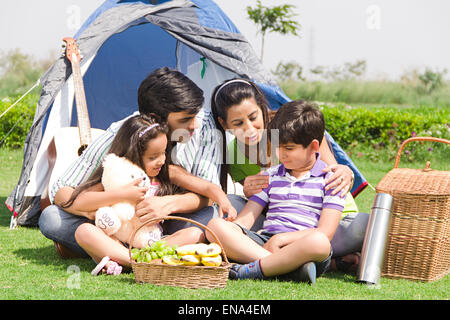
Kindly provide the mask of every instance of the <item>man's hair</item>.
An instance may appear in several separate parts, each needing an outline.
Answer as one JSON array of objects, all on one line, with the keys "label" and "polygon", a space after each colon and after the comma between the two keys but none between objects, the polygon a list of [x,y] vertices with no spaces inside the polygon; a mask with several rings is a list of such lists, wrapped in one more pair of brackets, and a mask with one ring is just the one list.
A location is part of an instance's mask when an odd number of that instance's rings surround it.
[{"label": "man's hair", "polygon": [[199,112],[204,102],[203,91],[191,80],[182,73],[178,71],[165,67],[154,70],[142,82],[138,90],[138,97],[139,113],[146,115],[151,115],[156,116],[161,122],[166,122],[169,114],[173,112],[187,112],[190,114],[195,114]]},{"label": "man's hair", "polygon": [[[323,114],[315,105],[302,100],[295,100],[282,105],[276,113],[269,126],[270,129],[278,129],[279,141],[280,144],[292,143],[299,144],[306,148],[316,138],[320,144],[323,138],[325,129],[325,123]],[[275,133],[273,130],[271,133],[272,138]]]}]

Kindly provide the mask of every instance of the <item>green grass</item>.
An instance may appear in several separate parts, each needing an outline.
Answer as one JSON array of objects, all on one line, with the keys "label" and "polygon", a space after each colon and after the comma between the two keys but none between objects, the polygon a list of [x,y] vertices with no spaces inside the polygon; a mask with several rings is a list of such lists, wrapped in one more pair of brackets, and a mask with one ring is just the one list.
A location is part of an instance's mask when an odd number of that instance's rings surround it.
[{"label": "green grass", "polygon": [[[77,259],[63,260],[58,257],[52,242],[44,237],[37,228],[18,227],[14,230],[9,230],[10,213],[3,204],[6,198],[15,185],[20,174],[22,158],[22,151],[0,149],[0,200],[2,204],[0,210],[0,300],[110,300],[114,299],[175,300],[264,300],[268,299],[279,300],[419,300],[449,299],[450,295],[450,275],[431,283],[382,278],[379,286],[373,287],[355,283],[355,275],[339,273],[328,273],[319,279],[314,287],[299,283],[268,281],[229,281],[225,289],[188,289],[156,286],[149,284],[136,284],[132,273],[124,273],[117,277],[105,276],[91,277],[90,272],[95,264],[89,259]],[[394,163],[385,162],[373,163],[364,158],[353,160],[374,187]],[[369,212],[371,203],[375,192],[368,188],[356,199],[361,211]],[[437,159],[437,166],[445,167],[446,161]]]}]

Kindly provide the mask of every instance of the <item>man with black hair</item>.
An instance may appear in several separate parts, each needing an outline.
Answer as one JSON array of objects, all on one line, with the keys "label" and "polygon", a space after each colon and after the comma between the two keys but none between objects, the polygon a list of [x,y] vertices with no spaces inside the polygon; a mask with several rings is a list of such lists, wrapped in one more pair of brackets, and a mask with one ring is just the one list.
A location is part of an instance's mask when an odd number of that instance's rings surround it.
[{"label": "man with black hair", "polygon": [[[219,185],[220,155],[217,149],[214,120],[210,116],[205,116],[199,125],[196,117],[204,103],[203,91],[192,81],[180,72],[164,67],[155,70],[144,79],[139,87],[138,94],[139,113],[155,117],[158,121],[167,123],[169,127],[169,139],[174,143],[170,154],[172,162],[182,167],[189,173]],[[50,191],[50,199],[52,203],[57,204],[63,203],[69,198],[75,187],[86,180],[102,162],[103,158],[110,146],[115,135],[127,117],[110,125],[103,135],[96,139],[53,185]],[[56,205],[51,205],[42,212],[39,221],[40,230],[46,237],[54,241],[60,257],[87,256],[83,249],[77,244],[74,234],[80,224],[95,219],[95,212],[80,214],[75,212],[65,211]],[[208,204],[208,200],[194,193],[187,193],[155,198],[151,201],[145,200],[136,205],[136,215],[143,216],[155,212],[169,214],[186,214],[188,218],[206,224],[216,213],[216,209]],[[191,224],[176,220],[169,220],[164,223],[165,233],[170,234]]]}]

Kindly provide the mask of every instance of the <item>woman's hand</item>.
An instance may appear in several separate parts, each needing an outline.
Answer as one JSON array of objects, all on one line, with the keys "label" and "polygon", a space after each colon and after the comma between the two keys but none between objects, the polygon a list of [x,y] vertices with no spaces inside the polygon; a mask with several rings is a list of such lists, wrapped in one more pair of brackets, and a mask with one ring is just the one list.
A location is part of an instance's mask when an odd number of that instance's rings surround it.
[{"label": "woman's hand", "polygon": [[323,169],[324,172],[328,172],[332,171],[333,175],[325,181],[326,185],[325,190],[329,190],[334,188],[331,195],[334,195],[341,191],[341,197],[344,197],[346,195],[353,185],[354,175],[352,171],[348,166],[344,165],[336,164],[332,164],[334,165],[330,165]]},{"label": "woman's hand", "polygon": [[259,174],[251,176],[247,176],[244,181],[243,187],[244,195],[248,198],[255,194],[259,193],[263,189],[268,187],[269,180],[269,176],[262,173],[259,173]]}]

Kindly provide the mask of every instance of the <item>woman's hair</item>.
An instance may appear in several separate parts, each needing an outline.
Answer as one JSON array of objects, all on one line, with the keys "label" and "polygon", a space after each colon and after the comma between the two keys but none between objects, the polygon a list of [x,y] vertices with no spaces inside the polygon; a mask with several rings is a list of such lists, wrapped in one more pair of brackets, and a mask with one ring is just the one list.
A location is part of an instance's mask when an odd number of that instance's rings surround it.
[{"label": "woman's hair", "polygon": [[318,107],[303,100],[296,100],[284,104],[279,109],[270,123],[270,131],[273,135],[272,129],[278,129],[279,144],[286,144],[291,142],[302,145],[304,148],[308,147],[312,140],[316,139],[321,143],[324,135],[325,127],[325,123],[323,114]]},{"label": "woman's hair", "polygon": [[203,91],[191,80],[182,73],[178,71],[165,67],[154,70],[142,81],[138,90],[138,104],[140,114],[151,115],[156,116],[156,119],[161,122],[167,122],[168,115],[172,112],[187,112],[190,114],[195,114],[199,112],[204,102]]},{"label": "woman's hair", "polygon": [[[267,128],[269,123],[269,118],[268,103],[263,92],[250,80],[239,78],[234,79],[226,80],[220,85],[216,87],[212,94],[211,101],[211,109],[217,127],[222,133],[223,142],[222,144],[223,148],[220,180],[222,187],[226,193],[227,187],[227,175],[229,171],[229,167],[227,159],[227,149],[225,131],[219,123],[218,118],[223,119],[226,123],[227,119],[228,108],[240,104],[245,100],[253,98],[262,112],[264,125],[264,128]],[[264,146],[264,150],[267,150],[265,162],[270,161],[270,146]],[[258,143],[258,149],[260,147]]]},{"label": "woman's hair", "polygon": [[[124,157],[145,171],[145,167],[142,159],[147,147],[149,141],[162,134],[168,135],[168,128],[166,124],[160,123],[156,125],[155,119],[144,115],[137,115],[126,120],[118,131],[112,142],[110,149],[107,153],[113,153],[120,157]],[[63,208],[70,207],[81,192],[101,182],[104,167],[100,165],[86,182],[79,185],[74,191],[70,199],[62,205]],[[156,195],[162,196],[175,193],[177,191],[175,186],[170,183],[168,169],[168,158],[166,156],[166,160],[157,176],[160,184],[160,187]],[[170,152],[170,150],[166,150],[166,155]]]}]

